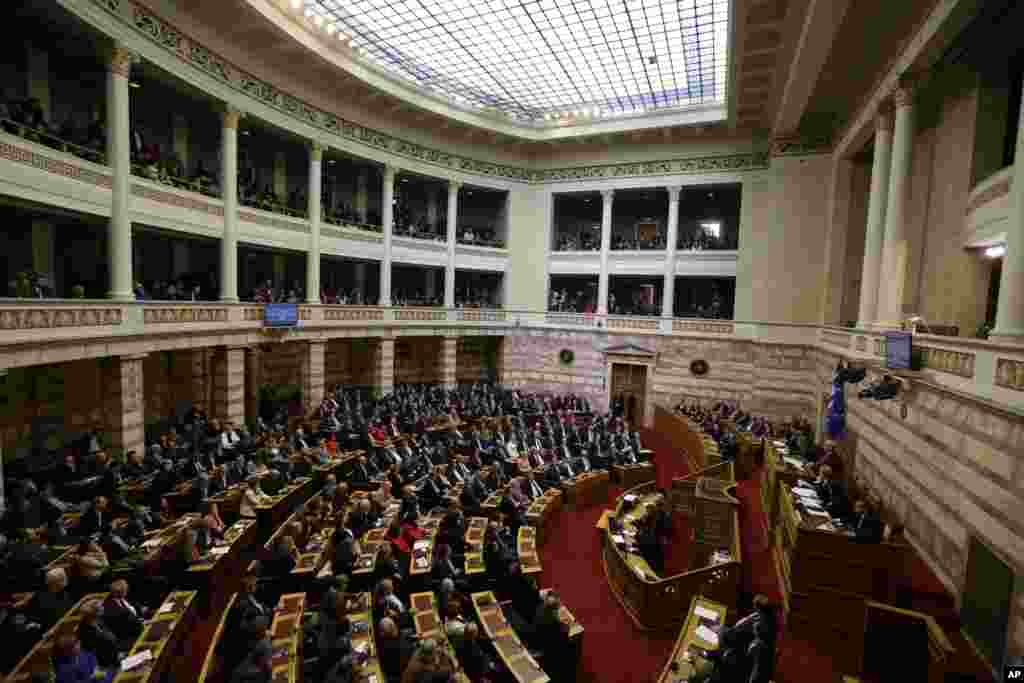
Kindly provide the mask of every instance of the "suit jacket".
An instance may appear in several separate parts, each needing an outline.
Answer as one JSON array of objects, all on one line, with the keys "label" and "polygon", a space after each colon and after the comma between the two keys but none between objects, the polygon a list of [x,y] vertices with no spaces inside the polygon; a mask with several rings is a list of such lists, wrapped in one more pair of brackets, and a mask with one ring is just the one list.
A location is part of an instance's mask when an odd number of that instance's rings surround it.
[{"label": "suit jacket", "polygon": [[141,634],[144,624],[141,616],[142,612],[140,608],[127,601],[132,610],[126,607],[112,597],[108,597],[103,606],[103,621],[119,640],[125,643],[133,641]]},{"label": "suit jacket", "polygon": [[55,678],[55,683],[98,683],[109,682],[113,677],[113,672],[109,672],[104,678],[98,679],[92,677],[98,665],[96,656],[91,652],[84,649],[74,658],[60,657],[54,657],[53,662]]},{"label": "suit jacket", "polygon": [[869,513],[862,513],[858,515],[856,513],[850,521],[850,528],[858,542],[873,543],[881,542],[884,530],[884,526],[880,519]]},{"label": "suit jacket", "polygon": [[352,482],[356,484],[366,484],[370,482],[371,476],[368,468],[361,463],[357,463],[354,467],[352,473]]},{"label": "suit jacket", "polygon": [[75,602],[66,591],[54,592],[43,590],[35,593],[27,609],[28,613],[34,621],[38,622],[43,629],[48,629],[60,620]]},{"label": "suit jacket", "polygon": [[80,623],[78,629],[78,634],[81,641],[82,648],[95,654],[98,662],[103,667],[111,667],[117,665],[119,660],[118,649],[118,640],[115,634],[104,625],[102,621],[98,621],[94,624]]},{"label": "suit jacket", "polygon": [[110,529],[112,515],[109,510],[100,513],[92,506],[81,515],[77,529],[78,536],[86,537],[95,534],[106,534]]}]

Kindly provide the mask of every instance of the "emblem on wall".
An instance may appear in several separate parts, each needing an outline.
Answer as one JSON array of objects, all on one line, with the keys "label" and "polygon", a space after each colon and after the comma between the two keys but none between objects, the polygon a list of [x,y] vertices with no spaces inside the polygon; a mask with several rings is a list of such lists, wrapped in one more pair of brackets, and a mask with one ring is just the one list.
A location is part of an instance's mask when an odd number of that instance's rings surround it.
[{"label": "emblem on wall", "polygon": [[702,359],[691,361],[690,368],[691,373],[696,376],[702,376],[708,373],[709,369],[709,363]]},{"label": "emblem on wall", "polygon": [[573,363],[574,359],[574,352],[569,349],[564,349],[559,352],[559,359],[562,364],[569,365]]}]

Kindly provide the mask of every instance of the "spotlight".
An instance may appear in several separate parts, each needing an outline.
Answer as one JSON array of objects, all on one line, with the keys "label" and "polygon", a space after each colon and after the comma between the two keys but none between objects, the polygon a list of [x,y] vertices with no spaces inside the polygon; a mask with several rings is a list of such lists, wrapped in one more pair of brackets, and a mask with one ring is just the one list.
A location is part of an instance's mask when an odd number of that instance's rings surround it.
[{"label": "spotlight", "polygon": [[1003,257],[1006,253],[1006,249],[1005,245],[998,245],[987,248],[984,253],[986,257],[994,259]]}]

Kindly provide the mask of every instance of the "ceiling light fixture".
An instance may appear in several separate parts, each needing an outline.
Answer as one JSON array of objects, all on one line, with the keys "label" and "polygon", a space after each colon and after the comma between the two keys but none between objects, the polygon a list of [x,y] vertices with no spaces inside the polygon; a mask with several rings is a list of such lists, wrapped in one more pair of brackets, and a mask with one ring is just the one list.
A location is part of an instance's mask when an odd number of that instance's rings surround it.
[{"label": "ceiling light fixture", "polygon": [[1005,245],[998,245],[987,248],[984,253],[986,257],[994,259],[1003,257],[1006,253],[1006,249]]}]

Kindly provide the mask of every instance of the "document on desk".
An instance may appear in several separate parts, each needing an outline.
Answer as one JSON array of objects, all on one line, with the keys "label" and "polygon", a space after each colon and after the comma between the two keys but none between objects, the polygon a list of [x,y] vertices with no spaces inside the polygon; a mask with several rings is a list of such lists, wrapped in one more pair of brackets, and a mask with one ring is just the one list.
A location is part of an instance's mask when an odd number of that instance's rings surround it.
[{"label": "document on desk", "polygon": [[801,460],[788,456],[783,456],[783,460],[788,464],[796,468],[802,468],[804,464]]},{"label": "document on desk", "polygon": [[162,614],[172,612],[175,608],[175,604],[172,602],[163,603],[157,611],[158,614]]},{"label": "document on desk", "polygon": [[210,550],[210,555],[217,557],[227,554],[230,550],[230,546],[218,546]]},{"label": "document on desk", "polygon": [[121,668],[126,671],[129,671],[140,666],[153,659],[153,655],[149,649],[147,649],[124,658],[121,663]]},{"label": "document on desk", "polygon": [[710,620],[717,623],[720,615],[716,612],[708,609],[700,605],[696,605],[694,611],[698,617]]},{"label": "document on desk", "polygon": [[431,544],[431,540],[419,540],[414,543],[413,549],[420,549],[429,547]]},{"label": "document on desk", "polygon": [[617,543],[618,544],[624,544],[625,542],[625,538],[621,535],[617,534],[613,534],[611,538],[612,538],[613,542]]},{"label": "document on desk", "polygon": [[818,517],[823,517],[829,519],[832,517],[827,512],[820,508],[806,507],[806,512],[810,515]]},{"label": "document on desk", "polygon": [[714,646],[718,646],[719,638],[718,634],[707,627],[702,625],[695,630],[696,636],[702,640]]},{"label": "document on desk", "polygon": [[803,486],[797,486],[792,489],[793,493],[797,495],[802,497],[806,496],[817,497],[817,491],[812,488]]}]

